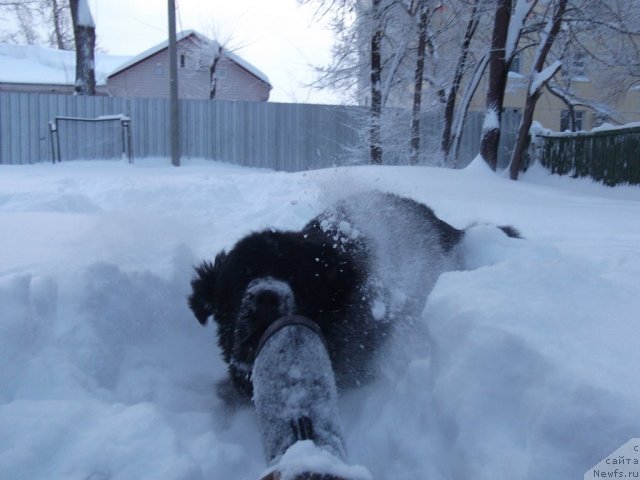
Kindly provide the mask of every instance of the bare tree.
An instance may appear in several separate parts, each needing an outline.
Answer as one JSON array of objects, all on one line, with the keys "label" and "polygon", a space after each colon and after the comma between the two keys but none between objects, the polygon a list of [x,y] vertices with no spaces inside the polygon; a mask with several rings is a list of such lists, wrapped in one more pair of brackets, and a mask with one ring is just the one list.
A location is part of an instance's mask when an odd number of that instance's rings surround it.
[{"label": "bare tree", "polygon": [[50,13],[48,22],[51,26],[52,30],[48,40],[49,45],[54,45],[61,50],[71,50],[73,47],[73,35],[70,23],[70,9],[69,0],[41,0],[44,10],[48,5]]},{"label": "bare tree", "polygon": [[383,31],[382,6],[381,4],[382,0],[372,0],[371,7],[371,18],[374,25],[370,37],[370,87],[371,96],[370,119],[370,159],[372,164],[382,164],[381,126],[382,106],[382,70],[381,55]]},{"label": "bare tree", "polygon": [[469,17],[460,50],[452,82],[446,96],[444,114],[444,124],[441,142],[441,149],[445,158],[449,157],[453,139],[452,132],[456,102],[467,65],[471,44],[479,23],[478,13],[480,0],[473,0]]},{"label": "bare tree", "polygon": [[38,10],[35,0],[16,0],[14,1],[1,1],[0,7],[3,14],[2,17],[17,28],[11,31],[6,32],[2,41],[21,44],[36,45],[39,43],[39,37],[37,29],[38,23]]},{"label": "bare tree", "polygon": [[367,127],[367,146],[369,162],[375,164],[383,163],[383,122],[383,110],[397,83],[396,78],[408,50],[408,40],[391,34],[392,28],[402,31],[397,22],[405,20],[406,8],[402,0],[373,0],[366,2],[359,0],[298,0],[302,3],[314,3],[318,5],[318,16],[330,15],[333,29],[336,35],[332,62],[329,66],[317,69],[321,77],[315,86],[333,88],[348,92],[360,103],[368,106]]},{"label": "bare tree", "polygon": [[418,44],[416,64],[414,79],[414,97],[412,111],[412,118],[410,142],[411,146],[410,163],[413,165],[417,164],[420,147],[420,118],[422,98],[422,90],[424,75],[424,67],[427,39],[427,26],[429,15],[428,0],[419,0],[418,5],[418,14],[419,18],[418,25]]},{"label": "bare tree", "polygon": [[538,0],[497,0],[497,4],[491,43],[489,76],[485,107],[485,118],[482,131],[480,154],[493,171],[497,169],[498,149],[501,131],[500,130],[505,91],[507,85],[508,73],[514,58],[518,54],[520,42],[525,31],[526,21],[530,14],[536,7]]},{"label": "bare tree", "polygon": [[74,93],[80,95],[95,95],[96,84],[95,75],[95,62],[94,58],[96,37],[95,32],[95,25],[88,5],[87,0],[71,0],[70,5],[73,24],[76,49],[76,80],[74,88]]},{"label": "bare tree", "polygon": [[219,62],[222,57],[224,52],[224,48],[221,44],[214,40],[211,43],[210,47],[212,55],[211,54],[212,60],[209,67],[210,92],[209,97],[211,99],[215,99],[217,91],[218,69],[217,69]]},{"label": "bare tree", "polygon": [[489,61],[489,51],[482,56],[480,60],[476,62],[474,70],[472,71],[463,95],[458,106],[454,121],[451,139],[451,149],[448,156],[449,159],[453,159],[453,163],[456,167],[458,163],[458,154],[463,131],[472,99],[476,92],[479,86]]},{"label": "bare tree", "polygon": [[7,21],[7,25],[11,25],[15,28],[5,30],[1,41],[31,45],[44,45],[65,50],[73,50],[73,36],[70,13],[69,0],[1,0],[0,5],[0,15]]},{"label": "bare tree", "polygon": [[524,152],[529,143],[529,131],[532,124],[535,107],[543,88],[558,71],[562,65],[559,59],[545,67],[548,56],[561,28],[568,0],[556,0],[549,5],[549,9],[553,11],[542,34],[539,47],[535,56],[529,80],[525,106],[517,138],[510,165],[510,176],[511,180],[517,180],[519,173],[522,168]]},{"label": "bare tree", "polygon": [[497,167],[497,158],[500,135],[500,121],[508,72],[508,61],[505,52],[511,14],[511,0],[498,0],[495,16],[494,23],[489,64],[490,64],[488,89],[486,94],[485,119],[483,126],[480,149],[481,156],[494,172]]}]

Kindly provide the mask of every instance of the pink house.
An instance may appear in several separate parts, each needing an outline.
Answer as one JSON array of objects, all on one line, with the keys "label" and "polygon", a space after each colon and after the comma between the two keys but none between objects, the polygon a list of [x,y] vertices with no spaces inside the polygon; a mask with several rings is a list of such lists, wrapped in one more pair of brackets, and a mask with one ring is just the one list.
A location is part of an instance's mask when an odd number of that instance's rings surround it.
[{"label": "pink house", "polygon": [[[219,46],[219,44],[192,30],[187,30],[177,34],[178,54],[178,98],[191,99],[211,99],[212,86],[216,86],[214,99],[225,100],[267,101],[272,87],[267,76],[255,67],[237,55]],[[109,95],[119,97],[169,97],[169,61],[168,42],[165,41],[132,58],[111,72],[107,79],[107,91]],[[210,68],[216,56],[218,56],[213,79],[210,72]]]}]

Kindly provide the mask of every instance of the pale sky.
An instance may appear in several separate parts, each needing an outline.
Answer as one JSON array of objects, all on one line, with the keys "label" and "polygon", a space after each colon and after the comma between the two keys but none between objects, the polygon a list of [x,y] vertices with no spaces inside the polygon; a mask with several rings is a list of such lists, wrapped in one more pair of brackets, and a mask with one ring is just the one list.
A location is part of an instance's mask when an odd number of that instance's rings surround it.
[{"label": "pale sky", "polygon": [[[211,38],[218,37],[223,43],[227,37],[232,50],[266,74],[274,87],[269,100],[278,102],[333,103],[337,101],[333,93],[304,87],[316,78],[310,65],[325,65],[329,62],[332,36],[324,21],[314,17],[315,9],[310,6],[299,7],[296,0],[175,0],[177,8],[177,31],[194,29]],[[112,55],[135,55],[165,40],[168,34],[167,2],[158,0],[88,0],[96,25],[99,47]]]}]

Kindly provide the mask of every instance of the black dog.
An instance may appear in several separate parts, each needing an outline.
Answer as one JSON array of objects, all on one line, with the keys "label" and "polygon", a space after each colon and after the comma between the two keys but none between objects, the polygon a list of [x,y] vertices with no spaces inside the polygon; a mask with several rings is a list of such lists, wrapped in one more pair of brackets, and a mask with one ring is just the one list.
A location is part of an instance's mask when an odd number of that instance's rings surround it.
[{"label": "black dog", "polygon": [[[197,319],[204,325],[210,315],[217,322],[219,342],[232,379],[236,386],[250,396],[252,392],[251,373],[258,343],[268,326],[280,317],[294,313],[309,318],[318,324],[326,343],[338,386],[358,385],[372,377],[372,359],[398,319],[406,319],[419,315],[439,274],[458,267],[456,248],[464,233],[436,217],[431,209],[413,200],[379,192],[371,192],[353,196],[341,201],[312,220],[300,231],[264,231],[251,234],[242,239],[227,253],[219,252],[214,263],[204,262],[196,269],[197,275],[191,282],[193,292],[188,302]],[[504,230],[513,237],[516,232]]]}]

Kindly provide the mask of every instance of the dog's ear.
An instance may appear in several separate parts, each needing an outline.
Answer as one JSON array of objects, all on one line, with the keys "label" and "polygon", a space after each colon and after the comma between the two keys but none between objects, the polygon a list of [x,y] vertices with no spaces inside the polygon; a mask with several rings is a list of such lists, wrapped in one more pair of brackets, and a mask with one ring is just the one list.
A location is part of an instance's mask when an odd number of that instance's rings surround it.
[{"label": "dog's ear", "polygon": [[206,261],[202,262],[200,266],[195,267],[196,275],[191,281],[192,293],[188,298],[188,304],[195,316],[202,325],[205,325],[209,317],[214,314],[215,304],[215,296],[216,278],[223,262],[226,257],[226,253],[222,252],[216,256],[214,264]]}]

